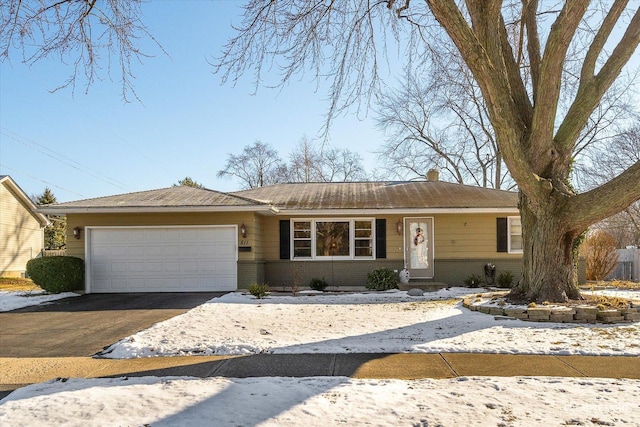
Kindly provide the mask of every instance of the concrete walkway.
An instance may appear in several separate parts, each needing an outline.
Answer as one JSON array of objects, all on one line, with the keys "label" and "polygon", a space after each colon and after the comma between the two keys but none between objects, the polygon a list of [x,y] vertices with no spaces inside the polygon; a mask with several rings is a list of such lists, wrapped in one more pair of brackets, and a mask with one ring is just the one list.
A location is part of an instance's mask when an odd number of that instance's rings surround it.
[{"label": "concrete walkway", "polygon": [[242,378],[247,377],[281,376],[294,377],[329,376],[345,376],[355,378],[394,378],[398,379],[451,378],[462,376],[546,376],[623,378],[640,379],[640,357],[521,355],[463,353],[415,354],[383,354],[360,353],[356,354],[266,354],[243,356],[196,356],[129,359],[106,359],[83,357],[43,358],[0,358],[0,399],[21,386],[60,378],[87,378],[133,376],[190,376],[203,378],[217,376]]}]

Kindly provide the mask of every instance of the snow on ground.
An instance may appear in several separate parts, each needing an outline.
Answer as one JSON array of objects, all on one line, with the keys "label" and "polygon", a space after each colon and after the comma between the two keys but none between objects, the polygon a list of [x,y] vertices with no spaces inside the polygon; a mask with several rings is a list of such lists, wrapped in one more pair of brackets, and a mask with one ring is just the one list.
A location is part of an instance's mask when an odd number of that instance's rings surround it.
[{"label": "snow on ground", "polygon": [[529,377],[496,378],[490,377],[472,377],[441,380],[430,379],[407,381],[393,380],[353,379],[345,377],[287,378],[220,378],[198,379],[182,377],[143,378],[128,378],[56,381],[28,386],[15,392],[0,402],[0,418],[4,426],[48,426],[52,425],[87,426],[117,425],[140,426],[299,426],[367,425],[372,426],[460,426],[470,425],[493,426],[582,425],[640,425],[640,381],[620,379]]},{"label": "snow on ground", "polygon": [[[106,350],[105,357],[130,358],[154,356],[212,354],[296,353],[405,352],[424,353],[443,352],[466,352],[577,355],[640,355],[640,322],[619,325],[540,323],[511,320],[497,320],[492,316],[462,308],[459,298],[471,291],[466,288],[453,288],[417,297],[408,296],[406,292],[366,293],[331,295],[275,296],[260,300],[240,293],[232,293],[210,301],[182,315],[170,319],[122,340]],[[640,292],[636,290],[631,296],[639,300]]]},{"label": "snow on ground", "polygon": [[[620,379],[535,377],[467,377],[451,379],[395,380],[357,379],[340,377],[286,378],[235,378],[143,377],[131,378],[58,380],[21,388],[0,401],[0,419],[3,426],[45,426],[56,425],[85,426],[120,425],[184,426],[217,425],[241,426],[426,425],[458,426],[463,425],[500,426],[543,425],[640,425],[640,380]],[[261,352],[297,353],[306,352],[393,352],[474,351],[483,352],[640,355],[640,323],[625,325],[574,325],[497,320],[488,315],[463,309],[458,299],[470,289],[452,289],[410,298],[405,292],[339,295],[274,296],[262,301],[236,292],[213,300],[186,313],[127,338],[112,347],[110,357],[136,357],[177,354],[237,354]]]},{"label": "snow on ground", "polygon": [[16,309],[34,305],[38,305],[64,298],[78,296],[78,294],[70,292],[55,294],[46,294],[45,291],[0,291],[0,312],[10,311]]}]

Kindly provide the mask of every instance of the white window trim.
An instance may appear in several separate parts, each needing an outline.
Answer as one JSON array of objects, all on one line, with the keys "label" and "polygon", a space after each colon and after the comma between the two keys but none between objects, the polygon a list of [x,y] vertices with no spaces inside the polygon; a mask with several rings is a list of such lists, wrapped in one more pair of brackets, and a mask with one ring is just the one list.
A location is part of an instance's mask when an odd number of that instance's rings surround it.
[{"label": "white window trim", "polygon": [[[523,253],[523,249],[518,249],[514,250],[512,249],[512,245],[511,238],[513,234],[512,231],[512,222],[518,220],[516,221],[520,221],[520,226],[522,227],[521,221],[521,217],[519,216],[511,216],[507,217],[507,245],[508,253],[513,254],[521,254]],[[521,232],[519,236],[522,236]]]},{"label": "white window trim", "polygon": [[[290,218],[290,260],[303,261],[349,260],[374,260],[376,252],[376,223],[375,218],[370,217],[354,218],[332,217],[323,217],[319,218]],[[316,256],[316,222],[349,222],[349,251],[351,253],[347,256]],[[295,231],[294,226],[295,222],[311,222],[311,257],[295,257],[294,238]],[[367,221],[371,222],[371,244],[372,256],[355,256],[355,221]]]}]

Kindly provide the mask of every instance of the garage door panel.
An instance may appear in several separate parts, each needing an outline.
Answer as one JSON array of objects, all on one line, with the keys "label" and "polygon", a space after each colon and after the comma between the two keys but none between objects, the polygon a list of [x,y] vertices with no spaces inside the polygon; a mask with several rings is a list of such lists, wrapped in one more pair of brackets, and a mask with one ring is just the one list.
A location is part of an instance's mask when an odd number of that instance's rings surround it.
[{"label": "garage door panel", "polygon": [[237,289],[237,263],[236,228],[230,227],[164,228],[96,228],[90,229],[89,259],[90,263],[89,280],[91,292],[161,292],[233,290]]}]

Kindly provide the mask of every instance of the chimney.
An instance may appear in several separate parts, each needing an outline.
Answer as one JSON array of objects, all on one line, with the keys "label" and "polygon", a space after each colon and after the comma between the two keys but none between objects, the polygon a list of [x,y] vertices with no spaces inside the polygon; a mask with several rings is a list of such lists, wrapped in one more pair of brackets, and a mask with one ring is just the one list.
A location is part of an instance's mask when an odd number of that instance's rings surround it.
[{"label": "chimney", "polygon": [[435,182],[439,181],[439,174],[438,170],[434,169],[430,169],[427,173],[427,181],[431,182]]}]

